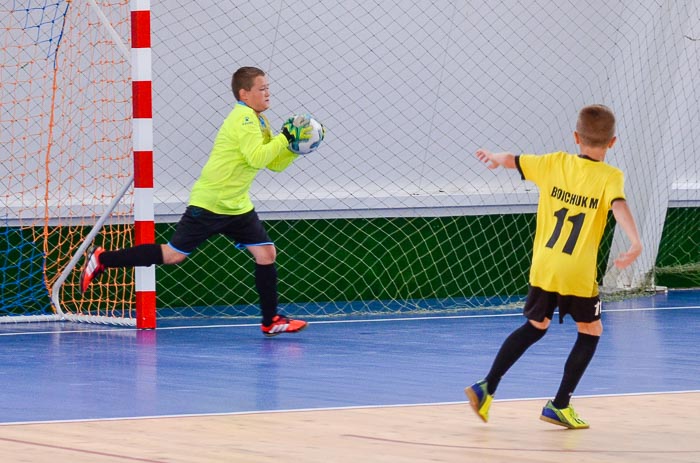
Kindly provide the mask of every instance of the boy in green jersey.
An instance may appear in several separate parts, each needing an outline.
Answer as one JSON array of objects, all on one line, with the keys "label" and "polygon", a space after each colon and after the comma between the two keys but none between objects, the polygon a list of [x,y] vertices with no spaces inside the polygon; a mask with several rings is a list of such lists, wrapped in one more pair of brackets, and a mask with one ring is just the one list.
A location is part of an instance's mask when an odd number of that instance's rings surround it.
[{"label": "boy in green jersey", "polygon": [[121,267],[149,266],[155,264],[179,264],[202,243],[216,234],[222,234],[232,239],[240,249],[247,249],[253,256],[255,263],[255,285],[259,294],[262,317],[261,331],[267,336],[302,331],[308,324],[304,321],[291,319],[277,312],[278,295],[277,291],[276,250],[253,206],[249,192],[256,175],[265,168],[278,172],[287,168],[298,156],[287,148],[292,141],[308,139],[311,128],[307,116],[297,116],[285,121],[280,134],[274,136],[263,112],[270,107],[270,93],[267,75],[256,67],[242,67],[232,75],[232,88],[237,103],[224,121],[216,137],[208,160],[192,189],[188,206],[168,244],[146,244],[109,252],[100,247],[93,249],[87,259],[81,275],[81,289],[84,293],[92,281],[108,268]]},{"label": "boy in green jersey", "polygon": [[574,138],[580,149],[579,155],[560,152],[541,155],[496,153],[481,149],[476,152],[477,158],[493,169],[501,166],[519,171],[522,178],[534,182],[540,191],[529,281],[529,290],[524,310],[527,321],[504,341],[486,378],[465,389],[472,408],[483,421],[487,421],[493,396],[502,377],[529,347],[544,336],[553,317],[555,308],[559,307],[559,322],[568,313],[577,324],[578,336],[567,360],[558,392],[544,407],[540,419],[572,429],[588,428],[589,424],[579,417],[570,405],[570,398],[594,354],[602,331],[601,308],[596,275],[598,248],[606,226],[608,211],[612,210],[614,217],[631,242],[630,248],[615,260],[615,267],[622,268],[629,266],[641,253],[642,247],[634,219],[627,204],[624,193],[624,176],[620,170],[604,163],[606,153],[615,143],[615,117],[610,109],[602,105],[589,105],[580,110]]}]

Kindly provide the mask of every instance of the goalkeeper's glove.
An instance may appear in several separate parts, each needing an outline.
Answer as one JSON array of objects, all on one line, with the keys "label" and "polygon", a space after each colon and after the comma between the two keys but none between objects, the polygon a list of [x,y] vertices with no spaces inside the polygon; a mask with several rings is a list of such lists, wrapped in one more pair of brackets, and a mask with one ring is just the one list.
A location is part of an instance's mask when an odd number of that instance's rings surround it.
[{"label": "goalkeeper's glove", "polygon": [[289,143],[307,140],[311,138],[312,127],[310,125],[310,116],[306,114],[304,115],[298,115],[292,116],[285,121],[282,127],[281,133],[286,137]]}]

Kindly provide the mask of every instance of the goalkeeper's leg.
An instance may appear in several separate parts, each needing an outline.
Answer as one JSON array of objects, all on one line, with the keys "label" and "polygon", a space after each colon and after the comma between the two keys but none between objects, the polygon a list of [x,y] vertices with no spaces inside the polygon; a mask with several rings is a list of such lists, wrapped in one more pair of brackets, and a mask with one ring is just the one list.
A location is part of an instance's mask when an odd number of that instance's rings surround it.
[{"label": "goalkeeper's leg", "polygon": [[153,244],[144,244],[129,248],[112,251],[107,251],[100,247],[95,248],[89,253],[82,271],[80,281],[81,291],[85,292],[92,281],[104,272],[106,268],[115,267],[130,267],[149,266],[155,264],[177,264],[181,262],[201,244],[214,234],[217,233],[216,226],[221,219],[215,214],[194,206],[188,206],[177,225],[174,233],[167,245]]},{"label": "goalkeeper's leg", "polygon": [[[159,244],[143,244],[134,247],[111,251],[107,251],[101,247],[95,247],[89,253],[82,271],[80,279],[80,286],[83,293],[86,291],[91,282],[100,276],[107,268],[115,267],[128,267],[149,266],[154,264],[173,263],[180,263],[187,255],[179,253],[168,246],[163,246]],[[167,260],[163,258],[167,255]]]},{"label": "goalkeeper's leg", "polygon": [[276,248],[271,244],[264,244],[266,245],[247,246],[247,248],[255,258],[255,283],[259,296],[262,315],[262,322],[261,329],[264,335],[270,337],[283,333],[292,333],[301,331],[307,327],[307,322],[290,318],[278,313],[278,297],[277,284],[278,278],[275,264],[276,252]]}]

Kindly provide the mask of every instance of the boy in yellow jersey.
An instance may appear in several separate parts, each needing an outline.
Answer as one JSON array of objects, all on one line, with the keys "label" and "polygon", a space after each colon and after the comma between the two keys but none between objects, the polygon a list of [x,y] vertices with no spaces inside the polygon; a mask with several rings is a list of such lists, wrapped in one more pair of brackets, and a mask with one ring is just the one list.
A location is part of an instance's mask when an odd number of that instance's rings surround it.
[{"label": "boy in yellow jersey", "polygon": [[98,246],[89,254],[81,275],[81,289],[84,293],[91,282],[107,268],[145,266],[156,264],[179,264],[204,241],[218,233],[230,237],[239,249],[248,249],[255,261],[255,282],[260,300],[263,334],[269,336],[300,331],[307,326],[306,322],[289,318],[277,312],[278,295],[277,291],[276,250],[256,212],[250,198],[249,190],[258,172],[265,168],[278,172],[288,167],[298,156],[287,148],[292,141],[309,139],[311,128],[307,117],[297,116],[286,121],[280,134],[273,136],[268,119],[262,113],[270,107],[270,94],[267,75],[256,67],[241,67],[232,76],[232,88],[237,103],[224,121],[215,139],[209,158],[191,192],[189,203],[168,245],[148,244],[109,252]]},{"label": "boy in yellow jersey", "polygon": [[567,360],[558,392],[544,407],[540,419],[572,429],[588,428],[589,424],[579,417],[570,404],[570,398],[594,354],[602,331],[601,308],[596,274],[598,250],[610,209],[631,243],[629,250],[618,256],[614,263],[619,268],[626,268],[640,255],[642,247],[634,219],[626,203],[623,186],[624,176],[620,170],[603,162],[607,151],[615,142],[615,117],[610,109],[602,105],[589,105],[580,110],[573,139],[580,148],[579,155],[560,152],[541,155],[494,153],[480,148],[475,155],[492,169],[501,166],[519,171],[522,178],[534,182],[540,191],[528,293],[524,311],[527,321],[504,341],[486,377],[465,389],[470,405],[483,421],[488,421],[489,409],[495,392],[502,377],[530,346],[543,337],[550,324],[555,308],[559,307],[559,323],[567,313],[577,324],[578,336]]}]

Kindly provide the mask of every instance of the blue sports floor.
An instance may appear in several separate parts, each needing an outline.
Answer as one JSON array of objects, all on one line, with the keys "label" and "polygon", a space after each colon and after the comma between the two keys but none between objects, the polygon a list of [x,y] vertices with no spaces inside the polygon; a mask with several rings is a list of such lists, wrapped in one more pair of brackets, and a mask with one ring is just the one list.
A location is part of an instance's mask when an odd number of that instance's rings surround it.
[{"label": "blue sports floor", "polygon": [[[463,388],[484,376],[501,343],[510,332],[525,321],[521,314],[472,314],[455,316],[313,320],[305,332],[268,339],[261,335],[258,323],[226,320],[188,321],[160,321],[158,330],[146,331],[79,324],[0,324],[0,372],[4,392],[0,396],[0,424],[73,420],[216,414],[258,411],[464,402]],[[700,291],[678,291],[604,305],[604,333],[595,356],[575,395],[579,396],[700,390]],[[495,399],[548,398],[555,394],[566,357],[575,338],[575,325],[569,317],[562,326],[554,321],[545,337],[531,348],[503,379]]]}]

